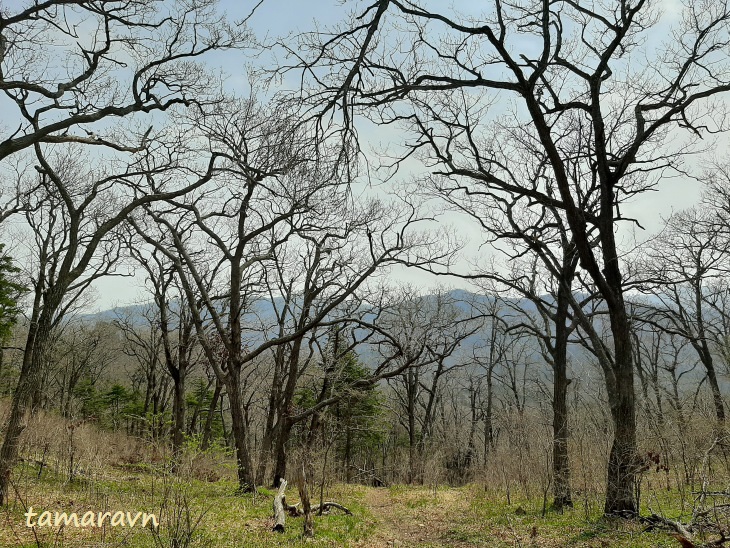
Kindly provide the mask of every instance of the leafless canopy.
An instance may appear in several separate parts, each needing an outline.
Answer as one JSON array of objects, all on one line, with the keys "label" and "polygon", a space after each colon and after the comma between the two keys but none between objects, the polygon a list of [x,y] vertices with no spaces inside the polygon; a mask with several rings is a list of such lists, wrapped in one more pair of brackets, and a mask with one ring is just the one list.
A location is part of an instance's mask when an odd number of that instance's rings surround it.
[{"label": "leafless canopy", "polygon": [[[6,112],[0,147],[0,159],[38,143],[80,143],[130,151],[143,150],[151,129],[131,135],[114,131],[113,119],[140,112],[164,111],[175,105],[208,101],[218,87],[208,71],[197,62],[198,58],[212,51],[241,46],[247,37],[245,31],[232,27],[215,11],[212,0],[194,0],[176,3],[142,0],[101,2],[84,0],[44,0],[12,3],[12,7],[0,7],[0,87]],[[86,125],[108,120],[103,130],[93,130]]]},{"label": "leafless canopy", "polygon": [[[620,206],[627,198],[654,188],[665,171],[682,172],[681,157],[698,138],[727,129],[724,107],[713,99],[730,90],[730,67],[726,54],[730,39],[730,7],[724,2],[705,0],[686,4],[681,13],[661,12],[663,4],[646,0],[621,0],[614,2],[580,2],[572,0],[494,0],[486,10],[463,13],[424,1],[380,0],[362,5],[342,27],[303,36],[297,48],[287,48],[293,68],[304,74],[303,92],[314,116],[325,117],[339,111],[345,127],[354,127],[358,115],[380,124],[401,124],[409,135],[402,150],[394,152],[390,166],[397,170],[409,156],[420,158],[431,173],[426,179],[432,192],[446,199],[448,204],[474,217],[485,229],[526,243],[552,240],[563,218],[580,266],[607,306],[613,340],[611,354],[602,357],[616,435],[609,462],[606,513],[636,512],[631,488],[636,444],[631,340],[616,223],[623,218]],[[354,130],[343,134],[352,140],[358,136]]]}]

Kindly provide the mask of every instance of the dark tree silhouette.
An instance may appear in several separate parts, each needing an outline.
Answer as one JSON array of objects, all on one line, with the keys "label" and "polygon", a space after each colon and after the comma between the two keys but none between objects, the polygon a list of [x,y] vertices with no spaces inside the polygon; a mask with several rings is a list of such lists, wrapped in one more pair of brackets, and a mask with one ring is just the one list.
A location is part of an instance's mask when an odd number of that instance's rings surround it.
[{"label": "dark tree silhouette", "polygon": [[[726,53],[730,12],[725,2],[692,2],[672,29],[650,1],[634,0],[587,4],[571,0],[540,0],[509,3],[496,0],[479,13],[462,14],[409,0],[379,0],[365,4],[346,24],[327,33],[306,35],[290,52],[292,68],[302,69],[309,79],[305,88],[313,116],[326,117],[339,109],[347,139],[357,139],[356,118],[362,115],[377,123],[401,123],[411,135],[393,165],[414,154],[425,159],[443,194],[492,199],[496,216],[505,202],[521,201],[529,208],[553,207],[564,215],[580,264],[605,303],[612,336],[611,348],[599,348],[613,417],[614,439],[609,458],[605,513],[634,515],[637,510],[633,486],[636,469],[636,432],[634,378],[630,323],[625,304],[622,265],[616,234],[621,202],[656,185],[662,172],[675,167],[688,141],[721,129],[713,120],[724,120],[719,105],[708,100],[730,89],[730,69]],[[659,46],[649,41],[648,34],[657,30],[673,39]],[[530,236],[541,239],[539,230]]]}]

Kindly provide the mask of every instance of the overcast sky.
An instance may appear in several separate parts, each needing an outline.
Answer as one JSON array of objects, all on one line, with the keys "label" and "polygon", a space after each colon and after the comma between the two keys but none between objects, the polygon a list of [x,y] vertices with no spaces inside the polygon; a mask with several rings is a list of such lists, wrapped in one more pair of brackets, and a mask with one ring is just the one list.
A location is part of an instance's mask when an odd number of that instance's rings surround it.
[{"label": "overcast sky", "polygon": [[[352,4],[343,6],[341,2],[326,0],[265,0],[249,21],[249,25],[260,39],[275,37],[314,29],[316,25],[322,28],[340,21]],[[638,218],[650,234],[661,228],[661,217],[669,215],[671,211],[689,206],[697,201],[701,189],[698,183],[677,178],[663,181],[658,192],[645,193],[624,206],[623,213]],[[115,305],[128,304],[143,297],[142,280],[131,278],[108,278],[97,283],[98,299],[92,308],[105,309]],[[231,52],[223,55],[216,54],[214,61],[216,65],[221,67],[229,74],[228,87],[233,89],[247,86],[243,68],[248,64],[269,61],[271,57],[263,56],[256,62],[241,52]],[[226,11],[231,20],[239,20],[249,14],[255,2],[242,2],[238,0],[222,0],[221,9]],[[471,225],[457,221],[456,226],[465,239],[473,239],[468,254],[476,254],[480,235]],[[421,273],[400,270],[396,278],[426,286],[433,285],[434,280]],[[462,1],[456,3],[462,11],[476,10],[484,3],[476,0]],[[678,4],[677,0],[663,2],[668,20],[676,16]],[[442,9],[446,2],[439,1],[434,3]],[[373,137],[377,140],[377,130],[373,130]],[[639,233],[640,238],[646,233]],[[663,31],[661,27],[655,32]]]},{"label": "overcast sky", "polygon": [[[292,35],[335,24],[345,16],[350,8],[335,0],[264,0],[249,20],[249,26],[260,40],[268,41],[278,37]],[[143,278],[110,277],[94,283],[98,297],[92,308],[96,310],[103,310],[119,305],[124,305],[149,299],[143,288]],[[245,89],[249,86],[243,70],[247,64],[265,63],[276,54],[272,51],[269,56],[264,55],[259,59],[254,60],[239,52],[229,52],[224,55],[217,54],[215,61],[228,75],[228,88],[233,89],[238,86]],[[426,288],[435,286],[440,283],[449,286],[467,287],[465,283],[436,277],[415,269],[396,268],[391,273],[394,279]],[[221,10],[226,12],[230,20],[240,20],[248,16],[257,2],[241,2],[237,0],[221,0]],[[478,252],[478,239],[474,239],[470,247],[470,256]],[[381,133],[396,131],[391,127],[383,129]],[[466,238],[472,231],[463,230],[463,234]],[[292,77],[291,85],[296,85],[296,78]],[[479,3],[471,0],[464,5]],[[374,141],[378,141],[378,135],[372,135]],[[466,229],[467,225],[459,224]]]}]

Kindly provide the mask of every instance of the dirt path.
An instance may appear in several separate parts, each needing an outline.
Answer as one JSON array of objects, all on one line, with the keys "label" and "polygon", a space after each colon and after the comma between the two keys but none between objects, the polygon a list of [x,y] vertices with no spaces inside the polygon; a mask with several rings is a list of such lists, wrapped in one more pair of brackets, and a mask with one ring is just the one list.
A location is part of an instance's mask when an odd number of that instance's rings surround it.
[{"label": "dirt path", "polygon": [[386,547],[448,546],[468,547],[476,545],[459,538],[458,531],[454,529],[455,523],[469,511],[469,504],[462,492],[450,489],[439,489],[435,492],[427,488],[419,489],[411,487],[407,490],[389,489],[384,488],[369,490],[365,498],[365,503],[372,513],[375,523],[375,533],[361,546]]}]

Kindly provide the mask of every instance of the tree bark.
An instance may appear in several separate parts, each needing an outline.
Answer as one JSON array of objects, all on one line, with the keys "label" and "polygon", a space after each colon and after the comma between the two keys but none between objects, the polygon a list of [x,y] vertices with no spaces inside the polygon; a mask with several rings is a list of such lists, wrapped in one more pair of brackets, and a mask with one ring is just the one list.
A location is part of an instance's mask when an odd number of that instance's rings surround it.
[{"label": "tree bark", "polygon": [[705,364],[709,384],[711,389],[716,416],[717,423],[722,427],[726,419],[724,403],[713,362],[711,360],[709,364]]},{"label": "tree bark", "polygon": [[[33,308],[20,375],[16,389],[13,394],[10,413],[5,427],[3,443],[0,449],[0,505],[8,501],[10,478],[14,466],[17,460],[20,438],[26,426],[25,419],[34,394],[40,382],[43,363],[43,349],[50,337],[52,325],[52,318],[61,302],[61,297],[66,289],[56,286],[43,297],[40,291],[36,291]],[[46,301],[41,305],[42,300]]]},{"label": "tree bark", "polygon": [[555,318],[555,341],[553,365],[553,446],[554,508],[560,510],[564,507],[572,507],[572,500],[570,484],[570,468],[568,450],[568,441],[569,431],[567,401],[567,395],[568,387],[571,381],[567,377],[567,351],[569,332],[566,324],[568,320],[569,302],[568,293],[572,291],[572,285],[575,269],[575,265],[572,255],[565,250],[564,255],[561,276],[557,297],[557,308]]},{"label": "tree bark", "polygon": [[[266,473],[267,465],[272,456],[272,449],[277,438],[276,419],[281,416],[279,404],[281,398],[282,382],[281,378],[284,367],[284,353],[285,345],[279,345],[274,352],[274,368],[272,381],[268,399],[266,420],[256,476],[257,482],[263,483]],[[283,328],[280,327],[279,335],[283,336]],[[277,478],[275,478],[273,485],[276,486]]]},{"label": "tree bark", "polygon": [[[290,415],[293,405],[297,382],[299,378],[299,363],[304,335],[293,341],[290,354],[288,358],[288,370],[286,378],[286,384],[282,394],[279,411],[279,423],[275,430],[277,434],[276,441],[276,460],[274,474],[274,485],[278,483],[278,478],[286,477],[286,445],[289,439],[294,423]],[[310,297],[306,297],[304,305],[304,310],[300,319],[300,325],[309,315]]]},{"label": "tree bark", "polygon": [[637,503],[634,492],[636,471],[636,427],[634,381],[628,321],[624,321],[619,317],[612,329],[614,338],[615,354],[615,364],[607,383],[609,401],[614,429],[614,439],[609,457],[605,511],[607,515],[623,515],[634,516],[637,512]]},{"label": "tree bark", "polygon": [[291,433],[292,425],[287,417],[283,416],[280,419],[281,424],[279,428],[277,428],[278,432],[276,439],[274,477],[274,486],[278,483],[279,479],[286,476],[287,466],[287,460],[286,445]]},{"label": "tree bark", "polygon": [[203,429],[203,435],[201,443],[201,450],[205,451],[210,447],[212,436],[212,427],[213,419],[222,390],[222,383],[216,378],[214,391],[208,410],[205,423]]},{"label": "tree bark", "polygon": [[231,370],[226,387],[231,408],[232,430],[236,452],[237,462],[237,468],[239,487],[239,491],[244,492],[253,492],[255,488],[255,479],[253,476],[253,468],[248,443],[248,431],[243,410],[243,403],[241,400],[239,389],[238,377]]},{"label": "tree bark", "polygon": [[285,490],[287,485],[286,480],[282,478],[279,487],[277,494],[274,499],[273,503],[274,519],[275,523],[272,530],[281,533],[285,532],[285,523],[286,515],[284,505]]},{"label": "tree bark", "polygon": [[568,451],[568,427],[567,390],[569,382],[564,367],[557,367],[557,362],[554,377],[553,410],[553,446],[554,508],[559,510],[566,506],[573,507],[570,484],[570,471]]},{"label": "tree bark", "polygon": [[173,376],[174,386],[173,409],[173,432],[172,439],[173,461],[174,468],[177,469],[182,452],[185,428],[185,368],[181,366],[176,375]]},{"label": "tree bark", "polygon": [[300,497],[302,504],[302,509],[304,517],[303,532],[303,536],[306,538],[310,538],[314,537],[313,518],[307,483],[308,479],[308,475],[305,469],[305,462],[302,460],[297,480]]}]

